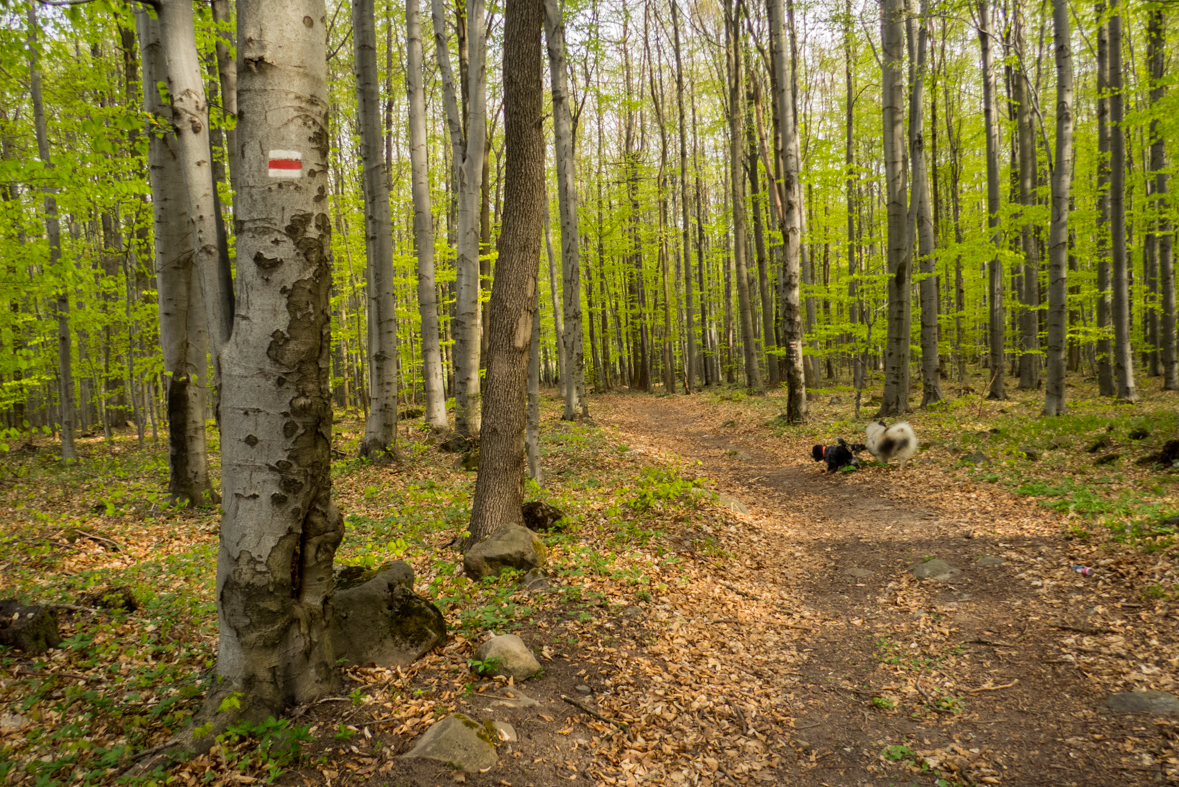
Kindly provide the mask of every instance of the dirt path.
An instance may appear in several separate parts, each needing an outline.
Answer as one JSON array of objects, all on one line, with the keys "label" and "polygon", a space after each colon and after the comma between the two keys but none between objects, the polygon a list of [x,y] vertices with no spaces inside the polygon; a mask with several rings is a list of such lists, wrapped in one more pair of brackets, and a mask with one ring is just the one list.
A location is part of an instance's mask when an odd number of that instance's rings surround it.
[{"label": "dirt path", "polygon": [[[1085,578],[1069,570],[1078,549],[1042,526],[1046,513],[995,489],[972,489],[948,479],[931,458],[903,470],[870,468],[854,474],[827,476],[807,455],[808,441],[775,439],[768,428],[743,418],[739,409],[686,398],[616,397],[607,399],[599,419],[614,426],[634,448],[663,458],[685,460],[713,481],[718,492],[749,507],[745,524],[726,533],[691,533],[679,543],[719,543],[728,554],[719,560],[690,549],[699,580],[683,592],[681,606],[657,618],[670,648],[651,647],[652,655],[678,656],[695,686],[682,694],[704,737],[735,728],[734,757],[720,759],[709,781],[845,785],[954,783],[1116,785],[1163,782],[1175,779],[1175,729],[1165,719],[1111,712],[1104,703],[1115,680],[1109,670],[1159,669],[1142,663],[1132,624],[1139,604],[1112,580]],[[918,582],[908,567],[933,556],[958,569],[949,580]],[[616,713],[633,712],[649,692],[622,693],[604,703]]]}]

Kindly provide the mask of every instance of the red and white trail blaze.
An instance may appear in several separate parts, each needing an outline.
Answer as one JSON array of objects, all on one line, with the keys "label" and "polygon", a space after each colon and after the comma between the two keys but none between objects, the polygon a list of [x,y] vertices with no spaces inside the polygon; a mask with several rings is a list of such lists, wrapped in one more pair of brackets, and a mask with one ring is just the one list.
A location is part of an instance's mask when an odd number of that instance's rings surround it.
[{"label": "red and white trail blaze", "polygon": [[268,157],[268,173],[270,178],[278,178],[289,179],[302,177],[302,153],[297,151],[271,150]]}]

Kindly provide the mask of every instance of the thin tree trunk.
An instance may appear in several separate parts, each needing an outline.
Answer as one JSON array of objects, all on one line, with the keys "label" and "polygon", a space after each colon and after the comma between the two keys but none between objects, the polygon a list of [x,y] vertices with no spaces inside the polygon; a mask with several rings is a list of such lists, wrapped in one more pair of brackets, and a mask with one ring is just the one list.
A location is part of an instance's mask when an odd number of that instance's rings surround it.
[{"label": "thin tree trunk", "polygon": [[988,0],[979,0],[978,6],[983,84],[984,120],[986,136],[987,173],[987,200],[988,226],[992,232],[991,241],[996,251],[989,263],[988,294],[989,316],[989,368],[992,378],[987,395],[987,399],[1005,399],[1004,355],[1005,347],[1005,317],[1003,297],[1003,267],[1000,252],[1002,237],[1000,229],[999,134],[996,118],[996,102],[992,61],[992,32],[991,7]]},{"label": "thin tree trunk", "polygon": [[[1021,302],[1019,352],[1019,388],[1026,390],[1034,389],[1040,386],[1039,307],[1040,303],[1039,280],[1040,263],[1039,252],[1040,244],[1034,223],[1025,216],[1020,221],[1021,243],[1024,263],[1019,292]],[[1012,73],[1012,93],[1016,105],[1018,137],[1019,169],[1019,201],[1026,211],[1037,204],[1037,156],[1032,113],[1032,86],[1026,70],[1027,60],[1022,58]],[[1016,47],[1021,54],[1024,48],[1023,13],[1017,2],[1014,7]]]},{"label": "thin tree trunk", "polygon": [[564,330],[557,340],[562,344],[567,369],[561,383],[565,394],[564,420],[571,420],[578,415],[589,416],[585,387],[584,334],[581,299],[580,244],[576,180],[573,119],[571,110],[565,50],[565,27],[559,0],[545,0],[545,33],[549,58],[553,107],[558,196],[561,230]]},{"label": "thin tree trunk", "polygon": [[921,0],[921,15],[917,36],[913,83],[911,87],[909,123],[911,165],[912,169],[911,224],[915,225],[920,269],[924,277],[920,283],[921,317],[922,385],[923,390],[922,407],[926,407],[943,399],[940,385],[939,326],[939,305],[936,274],[936,242],[924,149],[923,94],[927,67],[928,23],[929,17],[928,0]]},{"label": "thin tree trunk", "polygon": [[1053,0],[1053,11],[1055,60],[1057,73],[1057,96],[1055,165],[1052,176],[1052,207],[1049,244],[1049,265],[1047,353],[1047,369],[1043,415],[1062,415],[1066,412],[1065,357],[1068,322],[1068,224],[1073,163],[1073,78],[1069,4],[1067,0]]},{"label": "thin tree trunk", "polygon": [[680,175],[682,238],[681,255],[684,273],[686,308],[686,341],[685,386],[688,394],[696,389],[696,376],[697,352],[693,278],[691,274],[691,249],[687,165],[687,132],[684,101],[684,82],[679,23],[678,0],[671,0],[671,12],[673,27],[676,73],[677,108],[679,128],[680,157]]},{"label": "thin tree trunk", "polygon": [[359,456],[386,461],[397,456],[398,377],[398,355],[396,312],[394,297],[392,231],[390,207],[384,164],[379,74],[377,61],[375,11],[374,0],[352,0],[352,14],[358,123],[365,218],[369,385],[369,407],[364,437],[359,447]]},{"label": "thin tree trunk", "polygon": [[[76,412],[72,363],[72,336],[69,318],[70,313],[68,277],[61,268],[69,263],[62,263],[60,229],[56,196],[57,189],[50,178],[46,178],[46,185],[42,188],[45,229],[49,247],[47,269],[63,283],[53,301],[57,327],[58,372],[62,462],[75,462],[78,458],[74,441],[74,431]],[[47,174],[53,170],[42,91],[42,76],[38,62],[40,24],[37,18],[35,3],[28,6],[28,50],[30,81],[30,96],[33,106],[35,134],[39,158]]]},{"label": "thin tree trunk", "polygon": [[[752,195],[752,205],[755,243],[758,270],[757,277],[761,306],[763,349],[766,359],[767,381],[770,387],[775,389],[780,385],[776,360],[776,343],[774,337],[774,311],[771,293],[764,227],[765,209],[765,198],[758,178],[758,143],[751,109],[747,103],[746,126],[748,153],[748,173]],[[752,82],[754,96],[758,93],[756,82]],[[767,188],[776,190],[776,185],[769,183]],[[750,72],[752,72],[752,63],[750,57]]]},{"label": "thin tree trunk", "polygon": [[1111,170],[1110,193],[1112,261],[1112,317],[1114,332],[1114,366],[1118,399],[1128,402],[1137,402],[1138,396],[1135,383],[1130,331],[1129,272],[1127,250],[1125,197],[1126,163],[1121,42],[1122,35],[1121,0],[1111,0],[1109,27],[1109,72],[1111,135]]},{"label": "thin tree trunk", "polygon": [[[1152,115],[1150,130],[1151,140],[1151,169],[1154,174],[1157,217],[1156,224],[1159,283],[1162,294],[1162,308],[1160,338],[1162,369],[1164,379],[1163,390],[1179,390],[1179,361],[1176,350],[1176,301],[1173,259],[1173,229],[1169,211],[1169,178],[1166,168],[1166,142],[1157,116]],[[1149,11],[1148,46],[1151,75],[1150,100],[1152,108],[1160,106],[1166,96],[1165,73],[1165,23],[1163,7],[1155,6]]]},{"label": "thin tree trunk", "polygon": [[423,376],[426,402],[426,424],[437,433],[445,432],[449,427],[442,369],[435,270],[434,238],[428,170],[425,98],[423,83],[423,51],[419,0],[406,0],[407,42],[408,47],[406,79],[409,121],[409,147],[414,215],[413,221],[415,248],[417,259],[417,294],[421,320]]},{"label": "thin tree trunk", "polygon": [[900,414],[908,411],[910,338],[909,307],[911,276],[911,251],[906,212],[907,194],[904,134],[904,116],[906,80],[903,68],[905,49],[905,0],[883,0],[881,6],[882,41],[883,138],[887,201],[888,329],[885,356],[885,384],[879,416]]},{"label": "thin tree trunk", "polygon": [[[528,465],[528,476],[539,486],[543,484],[543,478],[539,439],[539,424],[540,420],[539,409],[540,393],[539,389],[540,365],[540,319],[533,319],[528,366],[527,395],[527,404],[528,408],[525,441]],[[539,291],[534,296],[534,301],[539,298]]]},{"label": "thin tree trunk", "polygon": [[[215,47],[216,59],[220,88],[222,113],[237,120],[237,65],[232,51],[235,46],[232,34],[232,21],[229,0],[211,0],[212,12],[218,35]],[[230,184],[235,195],[240,175],[240,151],[237,144],[236,122],[234,126],[225,130],[230,180]],[[232,212],[236,217],[236,208]]]},{"label": "thin tree trunk", "polygon": [[540,38],[543,15],[542,4],[528,0],[507,0],[503,36],[503,63],[506,161],[504,209],[490,312],[487,393],[484,402],[483,421],[487,426],[481,438],[479,465],[466,548],[508,523],[518,522],[522,503],[525,463],[524,448],[528,359],[536,307],[535,297],[545,196],[544,181],[545,156],[542,124],[542,78]]},{"label": "thin tree trunk", "polygon": [[550,306],[552,311],[554,335],[556,345],[557,367],[557,375],[563,391],[565,385],[567,370],[567,363],[564,346],[561,340],[564,330],[561,311],[559,307],[560,296],[556,272],[556,266],[554,249],[552,238],[550,207],[546,188],[543,211],[543,228],[548,267],[548,276],[550,288]]},{"label": "thin tree trunk", "polygon": [[1095,15],[1099,23],[1097,35],[1097,85],[1098,175],[1097,179],[1098,211],[1096,231],[1097,241],[1097,289],[1096,320],[1099,338],[1096,346],[1099,390],[1100,395],[1113,397],[1116,393],[1112,359],[1112,344],[1109,337],[1110,317],[1110,248],[1111,174],[1110,159],[1112,136],[1109,127],[1109,56],[1108,23],[1105,18],[1105,0],[1097,0]]}]

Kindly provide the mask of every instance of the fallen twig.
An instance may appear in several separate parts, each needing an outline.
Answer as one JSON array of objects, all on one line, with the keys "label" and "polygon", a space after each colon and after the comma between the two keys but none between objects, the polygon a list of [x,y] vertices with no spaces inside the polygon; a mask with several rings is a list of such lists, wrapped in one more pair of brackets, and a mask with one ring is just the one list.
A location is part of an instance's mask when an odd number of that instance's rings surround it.
[{"label": "fallen twig", "polygon": [[561,700],[577,708],[583,712],[605,723],[613,725],[620,731],[624,733],[628,741],[634,741],[628,725],[608,718],[589,708],[580,702],[568,696],[561,695]]},{"label": "fallen twig", "polygon": [[1061,621],[1051,621],[1049,625],[1058,630],[1069,631],[1090,635],[1105,634],[1111,633],[1111,629],[1098,627],[1078,626],[1065,623]]},{"label": "fallen twig", "polygon": [[1019,681],[1016,679],[1007,684],[996,686],[985,686],[974,689],[968,690],[968,693],[975,694],[986,691],[995,691],[1008,688],[1015,686]]},{"label": "fallen twig", "polygon": [[999,641],[995,641],[983,639],[972,639],[974,640],[969,640],[967,644],[977,644],[994,647],[1017,647],[1013,644]]},{"label": "fallen twig", "polygon": [[915,680],[915,684],[919,692],[925,700],[925,704],[931,709],[937,712],[949,714],[954,714],[955,711],[945,708],[939,706],[934,698],[924,690],[920,682],[920,675]]}]

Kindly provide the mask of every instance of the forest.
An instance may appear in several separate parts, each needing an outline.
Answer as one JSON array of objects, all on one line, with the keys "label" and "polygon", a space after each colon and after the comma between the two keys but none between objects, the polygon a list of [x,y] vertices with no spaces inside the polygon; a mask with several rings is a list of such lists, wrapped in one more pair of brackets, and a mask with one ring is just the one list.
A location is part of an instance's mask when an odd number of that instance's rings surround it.
[{"label": "forest", "polygon": [[[1174,635],[1178,364],[1169,145],[1175,134],[1174,23],[1166,1],[961,0],[430,0],[10,0],[0,3],[0,328],[0,771],[0,784],[416,784],[858,783],[900,778],[923,784],[1156,782],[1179,779]],[[879,450],[869,419],[908,419],[911,443],[898,462]],[[875,460],[817,466],[835,441]]]}]

